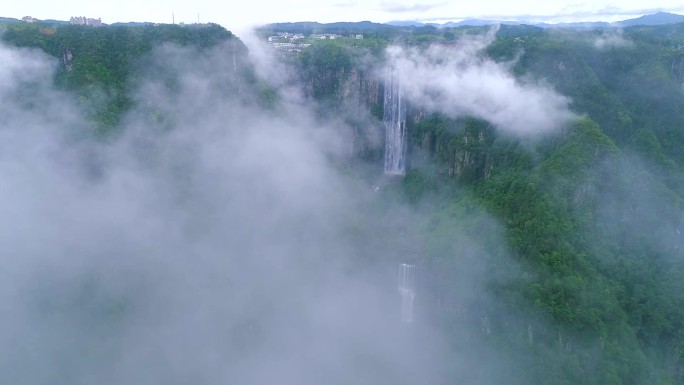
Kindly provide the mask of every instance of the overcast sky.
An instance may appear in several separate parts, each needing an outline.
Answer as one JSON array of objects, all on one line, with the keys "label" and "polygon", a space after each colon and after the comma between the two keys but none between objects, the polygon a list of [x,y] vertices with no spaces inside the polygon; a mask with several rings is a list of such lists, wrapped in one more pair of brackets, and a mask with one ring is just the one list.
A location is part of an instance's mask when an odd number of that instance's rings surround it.
[{"label": "overcast sky", "polygon": [[558,1],[538,0],[527,0],[523,2],[513,2],[509,0],[458,1],[450,0],[292,0],[288,1],[262,0],[231,1],[201,0],[188,1],[184,0],[121,0],[110,2],[99,2],[80,0],[65,0],[58,2],[42,0],[10,1],[3,5],[1,16],[18,18],[28,15],[41,19],[67,19],[71,16],[101,17],[104,23],[124,22],[129,21],[172,22],[172,12],[175,16],[175,22],[193,23],[197,21],[218,23],[231,30],[240,30],[246,26],[288,21],[314,21],[323,22],[368,20],[378,22],[397,20],[443,21],[470,18],[481,18],[557,22],[602,20],[615,21],[662,11],[684,14],[684,3],[680,0],[592,0],[562,0]]}]

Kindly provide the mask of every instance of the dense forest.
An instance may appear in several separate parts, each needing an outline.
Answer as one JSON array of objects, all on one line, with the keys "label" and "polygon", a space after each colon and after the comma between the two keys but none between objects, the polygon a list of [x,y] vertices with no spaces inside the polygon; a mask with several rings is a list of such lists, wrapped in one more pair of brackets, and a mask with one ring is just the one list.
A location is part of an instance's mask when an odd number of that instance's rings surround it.
[{"label": "dense forest", "polygon": [[[354,244],[353,271],[374,270],[406,261],[420,266],[416,329],[438,330],[444,343],[445,378],[422,383],[597,384],[684,384],[684,116],[684,24],[606,29],[544,29],[528,26],[436,28],[338,24],[322,33],[364,34],[364,39],[319,40],[296,56],[283,57],[279,64],[288,68],[288,84],[299,87],[317,122],[339,122],[337,130],[351,149],[329,160],[349,184],[374,186],[375,192],[360,199],[340,235]],[[3,45],[40,50],[55,60],[54,86],[86,111],[94,142],[114,141],[131,113],[146,114],[145,120],[169,128],[163,108],[140,109],[133,90],[149,76],[159,77],[168,93],[177,92],[181,81],[149,58],[158,45],[191,47],[190,63],[217,47],[227,51],[239,78],[225,87],[225,93],[241,93],[236,103],[252,103],[273,116],[289,102],[277,85],[270,85],[249,62],[256,59],[236,36],[217,25],[164,25],[100,27],[6,23],[1,26]],[[383,82],[376,74],[387,66],[387,47],[398,46],[427,57],[431,49],[467,50],[466,40],[492,34],[459,68],[469,68],[472,62],[499,68],[520,84],[552,90],[567,99],[570,118],[555,131],[521,136],[483,114],[436,109],[408,100],[409,166],[405,176],[382,176],[383,142]],[[315,32],[309,24],[283,24],[260,30],[261,37],[280,31],[309,34]],[[126,305],[106,313],[113,323],[125,324]],[[398,206],[414,214],[397,215]],[[240,333],[241,343],[252,334]]]}]

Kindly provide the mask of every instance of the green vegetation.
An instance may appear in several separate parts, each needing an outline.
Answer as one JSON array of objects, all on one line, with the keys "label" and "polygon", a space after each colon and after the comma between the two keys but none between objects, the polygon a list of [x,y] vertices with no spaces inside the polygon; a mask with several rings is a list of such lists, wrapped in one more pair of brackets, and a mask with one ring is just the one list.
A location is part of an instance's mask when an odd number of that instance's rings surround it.
[{"label": "green vegetation", "polygon": [[[83,108],[90,112],[90,118],[95,122],[99,133],[106,134],[119,124],[119,120],[132,104],[131,93],[135,86],[133,81],[145,67],[139,62],[156,47],[166,43],[192,47],[199,50],[208,49],[228,40],[238,40],[233,34],[216,24],[180,26],[176,25],[156,25],[99,27],[72,25],[54,25],[39,23],[4,23],[2,39],[6,44],[28,48],[38,48],[57,59],[61,66],[55,75],[55,82],[57,86],[74,94]],[[246,53],[246,49],[240,42],[237,49]]]},{"label": "green vegetation", "polygon": [[[680,65],[684,52],[677,49],[684,38],[684,25],[661,27],[637,27],[626,29],[619,45],[598,48],[594,43],[601,32],[563,32],[521,31],[517,37],[512,26],[488,48],[488,54],[501,61],[522,53],[513,70],[519,75],[546,80],[560,92],[572,98],[572,109],[583,116],[565,134],[534,146],[500,136],[483,122],[456,122],[440,116],[430,116],[411,127],[413,146],[430,154],[435,165],[411,171],[405,188],[412,201],[420,202],[417,191],[425,197],[452,178],[459,181],[460,190],[444,200],[455,207],[477,203],[502,223],[508,247],[525,272],[504,289],[489,288],[510,306],[504,314],[518,314],[529,323],[535,343],[526,341],[527,329],[503,324],[495,339],[489,338],[500,350],[513,351],[528,366],[518,367],[521,383],[535,377],[533,383],[558,384],[614,384],[681,383],[684,313],[684,254],[681,230],[684,223],[683,153],[684,139],[684,96]],[[427,248],[424,263],[442,265],[445,252],[433,253]],[[429,242],[440,242],[432,232],[425,235]],[[456,234],[461,231],[455,227],[438,231]],[[489,265],[493,277],[499,276],[494,262]],[[436,219],[444,215],[442,208],[434,213]],[[463,252],[451,251],[453,259]]]},{"label": "green vegetation", "polygon": [[[435,304],[430,310],[455,346],[483,343],[512,361],[503,378],[510,384],[684,384],[684,150],[684,24],[667,26],[629,27],[619,37],[608,31],[549,31],[527,26],[504,26],[485,54],[497,61],[515,61],[511,71],[519,77],[541,79],[572,99],[571,109],[579,116],[564,133],[533,143],[501,135],[486,122],[471,118],[453,119],[437,114],[409,118],[410,142],[414,166],[400,182],[389,185],[379,196],[399,199],[427,215],[411,225],[413,258],[432,274],[430,292]],[[87,109],[101,132],[114,128],[131,105],[131,82],[139,73],[140,59],[157,45],[168,42],[205,49],[235,37],[220,26],[155,26],[98,28],[7,23],[2,38],[6,44],[41,49],[62,63],[54,78],[58,86],[73,93]],[[359,85],[389,42],[416,45],[450,42],[465,34],[481,33],[484,28],[397,28],[370,24],[353,32],[364,34],[364,39],[315,42],[297,58],[297,67],[310,96],[336,112],[349,94],[347,80],[353,75]],[[350,34],[349,26],[273,25],[273,31]],[[372,100],[361,100],[375,120],[382,116],[381,92]],[[277,94],[252,77],[268,106],[277,104]],[[473,271],[487,278],[483,284],[469,276]],[[378,163],[377,149],[363,160]],[[399,235],[378,242],[405,242]],[[469,337],[457,333],[465,327],[473,331]],[[64,62],[67,52],[74,56],[70,63]],[[101,311],[121,313],[119,307]]]},{"label": "green vegetation", "polygon": [[[428,213],[424,221],[412,224],[411,233],[419,234],[414,257],[431,276],[431,293],[441,305],[433,305],[434,315],[443,320],[443,330],[456,332],[465,326],[479,337],[452,335],[455,348],[480,343],[515,357],[514,365],[491,382],[562,384],[659,384],[684,383],[682,355],[684,342],[684,184],[684,28],[681,24],[669,26],[630,27],[621,34],[608,30],[547,30],[525,26],[503,26],[485,53],[496,61],[514,61],[513,73],[522,78],[542,80],[572,100],[571,109],[579,116],[563,134],[532,143],[503,136],[486,122],[467,118],[458,121],[436,114],[408,118],[413,167],[399,184],[391,185],[387,197],[402,196],[408,204]],[[367,65],[351,47],[338,43],[334,50],[320,45],[302,56],[305,80],[334,66],[340,72],[332,81],[343,82],[351,68]],[[397,34],[385,41],[410,45],[446,42],[468,33],[483,33],[483,28],[461,28],[444,31],[431,28],[397,28]],[[327,85],[312,95],[322,101],[335,94],[336,86]],[[475,271],[488,278],[484,288],[467,276]],[[313,63],[310,56],[327,50],[329,62]],[[482,333],[485,314],[490,331]],[[481,299],[494,296],[495,303]]]}]

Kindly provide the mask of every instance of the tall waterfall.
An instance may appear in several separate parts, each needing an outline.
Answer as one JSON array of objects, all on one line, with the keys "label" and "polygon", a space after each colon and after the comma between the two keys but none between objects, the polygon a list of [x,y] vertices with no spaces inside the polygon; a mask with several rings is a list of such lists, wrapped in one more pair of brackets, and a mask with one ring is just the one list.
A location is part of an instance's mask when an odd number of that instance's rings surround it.
[{"label": "tall waterfall", "polygon": [[400,264],[398,282],[398,287],[401,297],[401,321],[405,323],[412,323],[413,319],[415,294],[415,286],[417,266],[408,264]]},{"label": "tall waterfall", "polygon": [[384,113],[383,120],[386,130],[386,138],[384,170],[385,174],[404,175],[407,147],[406,110],[401,85],[399,69],[396,67],[389,67],[384,82]]}]

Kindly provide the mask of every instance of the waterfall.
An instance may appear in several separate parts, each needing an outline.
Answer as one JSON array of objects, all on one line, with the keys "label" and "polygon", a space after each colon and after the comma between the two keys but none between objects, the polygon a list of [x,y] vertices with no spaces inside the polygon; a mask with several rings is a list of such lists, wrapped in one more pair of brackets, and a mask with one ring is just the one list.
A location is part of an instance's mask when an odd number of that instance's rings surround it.
[{"label": "waterfall", "polygon": [[389,67],[384,82],[384,113],[383,120],[386,130],[385,160],[384,167],[385,174],[401,175],[405,175],[405,164],[407,149],[406,109],[401,87],[398,67]]},{"label": "waterfall", "polygon": [[412,323],[413,321],[415,290],[415,284],[417,267],[416,265],[400,264],[398,283],[398,287],[401,297],[401,321],[405,323]]}]

